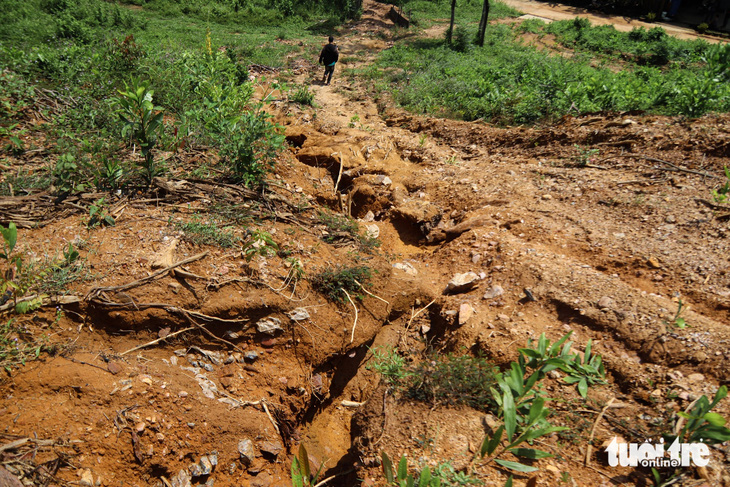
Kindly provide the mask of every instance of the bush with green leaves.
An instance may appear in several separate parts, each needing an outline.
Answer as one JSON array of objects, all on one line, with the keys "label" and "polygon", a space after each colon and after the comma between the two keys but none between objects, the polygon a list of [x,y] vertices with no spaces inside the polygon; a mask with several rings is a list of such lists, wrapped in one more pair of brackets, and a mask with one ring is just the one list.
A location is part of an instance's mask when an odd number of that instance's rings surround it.
[{"label": "bush with green leaves", "polygon": [[119,90],[119,96],[114,100],[118,108],[117,112],[123,124],[122,136],[128,138],[132,144],[139,145],[141,151],[144,158],[142,165],[147,183],[151,184],[153,178],[162,173],[163,168],[155,160],[153,150],[157,143],[159,132],[162,128],[163,113],[155,108],[152,101],[153,91],[149,88],[150,82],[134,78],[129,86],[125,82],[125,91]]},{"label": "bush with green leaves", "polygon": [[271,116],[264,111],[260,105],[254,109],[243,113],[239,116],[226,121],[224,132],[218,136],[220,153],[228,163],[228,167],[234,179],[249,187],[261,186],[267,173],[271,171],[274,167],[277,155],[284,147],[285,139],[281,127],[271,122]]},{"label": "bush with green leaves", "polygon": [[[605,373],[600,355],[592,353],[592,344],[589,340],[583,354],[571,352],[570,332],[552,344],[543,333],[536,342],[530,339],[526,347],[518,349],[518,360],[511,363],[509,368],[502,372],[481,357],[459,357],[452,355],[428,358],[420,364],[407,366],[395,349],[373,350],[373,363],[368,367],[380,372],[393,390],[415,399],[454,404],[458,403],[494,413],[499,423],[484,439],[477,456],[487,464],[493,463],[517,472],[533,472],[536,467],[505,458],[506,454],[534,460],[551,456],[548,452],[527,446],[539,438],[568,429],[552,425],[548,420],[551,412],[546,406],[546,398],[540,384],[549,372],[559,370],[565,374],[564,383],[575,384],[580,395],[585,399],[589,387],[604,383]],[[407,466],[399,465],[398,477],[384,468],[386,479],[393,485],[411,485],[417,477],[407,473]],[[430,479],[432,475],[421,473]]]},{"label": "bush with green leaves", "polygon": [[715,202],[722,204],[726,202],[730,196],[728,196],[730,193],[730,170],[727,166],[723,168],[726,178],[723,184],[719,188],[711,190],[711,194]]}]

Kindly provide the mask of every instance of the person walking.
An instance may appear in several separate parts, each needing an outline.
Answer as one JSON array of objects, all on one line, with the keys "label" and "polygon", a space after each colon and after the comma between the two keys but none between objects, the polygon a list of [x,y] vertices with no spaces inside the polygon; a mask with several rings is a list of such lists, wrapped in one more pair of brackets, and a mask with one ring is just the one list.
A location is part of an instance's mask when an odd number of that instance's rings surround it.
[{"label": "person walking", "polygon": [[337,47],[334,43],[334,38],[329,35],[329,43],[324,46],[320,54],[319,60],[319,64],[323,64],[325,67],[324,75],[322,81],[323,84],[329,85],[334,71],[335,65],[339,58],[339,52]]}]

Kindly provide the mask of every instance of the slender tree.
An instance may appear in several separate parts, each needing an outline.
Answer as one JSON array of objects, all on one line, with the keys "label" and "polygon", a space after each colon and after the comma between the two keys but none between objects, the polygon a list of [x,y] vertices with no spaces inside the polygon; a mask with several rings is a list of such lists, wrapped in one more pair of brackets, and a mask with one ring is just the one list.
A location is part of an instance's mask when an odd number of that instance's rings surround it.
[{"label": "slender tree", "polygon": [[451,3],[451,11],[450,26],[447,32],[447,44],[451,44],[452,40],[452,36],[454,31],[455,16],[456,0],[452,0]]},{"label": "slender tree", "polygon": [[478,30],[477,38],[477,42],[478,46],[483,47],[485,35],[489,12],[490,7],[489,0],[484,0],[483,4],[483,8]]}]

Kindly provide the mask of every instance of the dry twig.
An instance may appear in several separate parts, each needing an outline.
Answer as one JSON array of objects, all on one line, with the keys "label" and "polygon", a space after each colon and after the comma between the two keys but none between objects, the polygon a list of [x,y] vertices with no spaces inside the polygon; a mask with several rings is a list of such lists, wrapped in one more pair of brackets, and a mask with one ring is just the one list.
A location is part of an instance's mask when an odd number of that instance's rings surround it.
[{"label": "dry twig", "polygon": [[99,296],[102,292],[118,292],[127,290],[144,285],[155,280],[160,277],[166,275],[169,271],[178,267],[204,258],[208,255],[208,251],[190,257],[158,271],[144,278],[134,281],[130,283],[118,286],[102,287],[94,288],[88,292],[85,298],[88,301]]},{"label": "dry twig", "polygon": [[615,401],[615,397],[612,397],[607,403],[598,415],[593,425],[588,441],[586,450],[585,465],[590,467],[590,458],[592,454],[592,441],[594,437],[596,429],[601,420],[605,413],[611,406],[614,401]]}]

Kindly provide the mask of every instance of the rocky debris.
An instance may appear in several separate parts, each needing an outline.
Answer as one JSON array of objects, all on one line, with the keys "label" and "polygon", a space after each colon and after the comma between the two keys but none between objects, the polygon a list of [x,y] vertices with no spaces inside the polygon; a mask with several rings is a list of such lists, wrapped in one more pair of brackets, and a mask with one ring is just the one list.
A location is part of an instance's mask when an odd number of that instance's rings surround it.
[{"label": "rocky debris", "polygon": [[84,469],[78,472],[80,477],[79,484],[85,487],[93,487],[95,484],[93,474],[90,469]]},{"label": "rocky debris", "polygon": [[466,273],[458,274],[454,275],[447,285],[444,291],[444,294],[457,294],[467,292],[472,290],[478,286],[480,280],[478,275],[473,272],[468,272]]},{"label": "rocky debris", "polygon": [[275,440],[271,441],[267,440],[265,441],[259,442],[258,447],[259,451],[263,453],[271,456],[276,457],[282,452],[284,448],[282,444],[279,440]]},{"label": "rocky debris", "polygon": [[213,471],[218,462],[218,455],[215,451],[203,456],[202,455],[198,463],[194,463],[189,466],[188,469],[192,478],[206,476],[210,475]]},{"label": "rocky debris", "polygon": [[365,237],[369,239],[374,239],[378,238],[380,234],[380,230],[377,224],[369,224],[369,225],[365,225]]},{"label": "rocky debris", "polygon": [[483,299],[493,299],[503,295],[504,293],[504,289],[499,285],[493,285],[487,290],[483,296]]},{"label": "rocky debris", "polygon": [[397,269],[401,270],[407,274],[412,276],[416,276],[418,273],[414,266],[407,262],[402,262],[404,263],[394,263],[392,266]]},{"label": "rocky debris", "polygon": [[304,308],[297,308],[288,312],[287,311],[287,316],[293,321],[301,321],[309,319],[310,315],[308,311]]},{"label": "rocky debris", "polygon": [[191,479],[191,475],[188,471],[183,469],[179,471],[177,475],[172,477],[170,483],[172,487],[192,487]]},{"label": "rocky debris", "polygon": [[255,458],[255,452],[253,442],[249,438],[245,438],[240,440],[238,444],[238,451],[240,455],[241,462],[246,466],[250,466]]},{"label": "rocky debris", "polygon": [[491,218],[484,216],[476,216],[446,229],[440,228],[436,228],[429,233],[426,238],[428,242],[433,243],[449,240],[452,240],[464,233],[471,230],[493,224],[495,223]]},{"label": "rocky debris", "polygon": [[5,487],[24,487],[22,483],[17,477],[13,475],[0,465],[0,486]]},{"label": "rocky debris", "polygon": [[598,308],[602,310],[610,310],[614,308],[615,304],[613,299],[607,296],[602,296],[599,300],[597,304]]},{"label": "rocky debris", "polygon": [[442,213],[438,207],[428,201],[414,200],[409,200],[402,204],[398,205],[391,210],[393,216],[400,218],[418,227],[424,237],[428,235],[441,219]]},{"label": "rocky debris", "polygon": [[386,186],[391,186],[392,182],[391,178],[385,175],[379,175],[375,177],[375,182],[378,184]]},{"label": "rocky debris", "polygon": [[119,362],[115,361],[109,361],[107,365],[107,369],[111,374],[116,375],[123,371],[124,367]]},{"label": "rocky debris", "polygon": [[462,326],[468,322],[473,316],[475,311],[472,305],[466,303],[462,303],[459,309],[458,316],[458,326]]},{"label": "rocky debris", "polygon": [[258,353],[255,351],[248,351],[243,354],[244,360],[252,362],[258,359]]},{"label": "rocky debris", "polygon": [[281,320],[275,317],[268,317],[258,321],[256,324],[257,332],[273,336],[283,331],[281,324]]}]

